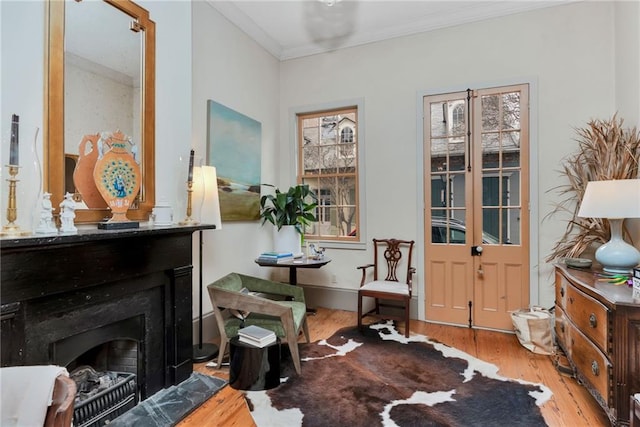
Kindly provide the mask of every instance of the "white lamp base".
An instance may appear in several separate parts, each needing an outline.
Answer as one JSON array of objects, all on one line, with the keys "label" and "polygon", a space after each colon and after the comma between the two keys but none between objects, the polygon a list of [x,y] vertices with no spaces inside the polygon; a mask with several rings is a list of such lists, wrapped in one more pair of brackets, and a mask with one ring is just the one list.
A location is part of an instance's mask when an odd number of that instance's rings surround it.
[{"label": "white lamp base", "polygon": [[609,219],[611,230],[611,240],[597,249],[595,256],[596,260],[602,265],[605,272],[621,274],[626,274],[631,273],[632,269],[640,263],[640,251],[623,240],[621,234],[623,219]]}]

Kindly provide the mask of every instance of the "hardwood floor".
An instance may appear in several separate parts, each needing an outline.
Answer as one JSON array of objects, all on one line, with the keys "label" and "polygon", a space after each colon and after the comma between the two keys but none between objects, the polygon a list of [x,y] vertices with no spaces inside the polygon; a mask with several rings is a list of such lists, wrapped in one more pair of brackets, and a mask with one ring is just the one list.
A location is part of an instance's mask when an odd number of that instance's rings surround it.
[{"label": "hardwood floor", "polygon": [[[578,384],[575,379],[559,374],[553,365],[551,357],[532,353],[522,347],[514,335],[482,330],[440,325],[417,321],[411,321],[411,332],[421,334],[464,351],[475,357],[499,366],[499,374],[508,377],[543,383],[552,390],[553,396],[541,409],[547,424],[553,427],[608,426],[609,422],[604,412],[583,386]],[[227,386],[179,424],[178,427],[196,427],[207,426],[226,427],[255,426],[241,392]],[[356,312],[351,312],[318,308],[317,314],[308,317],[311,340],[316,341],[330,336],[338,329],[356,324]],[[228,368],[218,370],[207,368],[205,363],[194,365],[197,371],[228,379]],[[404,331],[402,323],[399,328]]]}]

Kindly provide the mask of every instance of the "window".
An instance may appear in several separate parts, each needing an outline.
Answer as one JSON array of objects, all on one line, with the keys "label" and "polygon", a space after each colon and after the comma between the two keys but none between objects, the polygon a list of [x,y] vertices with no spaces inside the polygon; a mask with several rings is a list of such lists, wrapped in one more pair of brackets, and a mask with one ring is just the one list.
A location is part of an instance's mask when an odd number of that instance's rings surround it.
[{"label": "window", "polygon": [[358,241],[358,166],[357,153],[358,137],[357,126],[358,114],[357,107],[350,107],[318,112],[297,114],[298,167],[297,180],[308,185],[318,195],[317,222],[305,230],[305,237],[311,239],[346,241]]},{"label": "window", "polygon": [[458,134],[464,132],[465,128],[464,123],[464,106],[461,104],[459,104],[454,107],[452,117],[452,125],[451,134]]},{"label": "window", "polygon": [[354,142],[353,137],[353,129],[349,127],[348,127],[341,129],[341,143],[350,143]]}]

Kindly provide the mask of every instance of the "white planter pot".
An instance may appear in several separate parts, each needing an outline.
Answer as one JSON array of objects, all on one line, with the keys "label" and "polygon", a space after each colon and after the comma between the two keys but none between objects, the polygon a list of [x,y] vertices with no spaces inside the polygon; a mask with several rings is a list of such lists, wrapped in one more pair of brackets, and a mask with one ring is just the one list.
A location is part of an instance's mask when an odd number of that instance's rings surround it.
[{"label": "white planter pot", "polygon": [[302,256],[301,241],[301,236],[294,226],[283,226],[279,231],[276,226],[273,228],[274,232],[274,251],[279,252],[290,252],[294,254],[294,256]]}]

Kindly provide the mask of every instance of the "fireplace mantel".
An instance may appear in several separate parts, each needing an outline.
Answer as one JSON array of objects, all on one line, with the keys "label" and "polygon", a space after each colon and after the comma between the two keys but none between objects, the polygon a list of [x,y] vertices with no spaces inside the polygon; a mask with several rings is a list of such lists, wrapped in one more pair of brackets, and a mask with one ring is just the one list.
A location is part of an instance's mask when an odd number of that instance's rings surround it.
[{"label": "fireplace mantel", "polygon": [[56,343],[85,332],[135,317],[140,317],[144,326],[141,342],[144,353],[140,362],[144,379],[140,385],[142,400],[167,386],[178,384],[188,378],[193,370],[192,358],[192,236],[195,231],[216,228],[212,225],[198,225],[111,231],[93,229],[80,231],[74,235],[35,236],[0,239],[1,366],[61,363],[55,349]]}]

